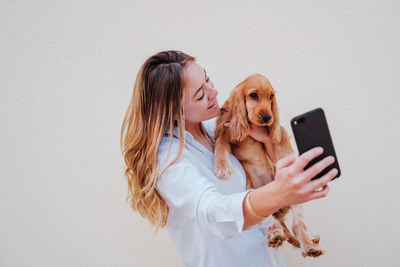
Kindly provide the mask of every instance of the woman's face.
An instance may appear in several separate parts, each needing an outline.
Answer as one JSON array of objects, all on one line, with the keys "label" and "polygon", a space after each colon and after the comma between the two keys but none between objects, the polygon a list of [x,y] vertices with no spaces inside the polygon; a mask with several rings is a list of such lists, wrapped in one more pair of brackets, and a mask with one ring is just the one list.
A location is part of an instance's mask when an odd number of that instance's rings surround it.
[{"label": "woman's face", "polygon": [[183,76],[184,84],[184,98],[183,100],[185,121],[195,123],[211,119],[215,117],[219,114],[220,108],[216,97],[219,92],[214,87],[214,85],[206,74],[205,70],[194,61],[191,60],[186,63]]}]

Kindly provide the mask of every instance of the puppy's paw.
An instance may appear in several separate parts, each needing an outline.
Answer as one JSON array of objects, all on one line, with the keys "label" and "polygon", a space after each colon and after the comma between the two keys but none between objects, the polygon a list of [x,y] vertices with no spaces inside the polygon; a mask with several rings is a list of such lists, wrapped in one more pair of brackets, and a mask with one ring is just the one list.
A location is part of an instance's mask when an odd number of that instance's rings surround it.
[{"label": "puppy's paw", "polygon": [[278,247],[282,245],[285,240],[287,240],[287,236],[282,232],[277,229],[273,229],[269,231],[265,239],[265,241],[268,245],[270,247]]},{"label": "puppy's paw", "polygon": [[312,237],[311,240],[314,244],[319,244],[320,238],[318,235],[316,235]]},{"label": "puppy's paw", "polygon": [[214,171],[217,177],[222,178],[222,179],[225,178],[229,177],[233,172],[233,168],[229,162],[217,162],[215,165]]},{"label": "puppy's paw", "polygon": [[[318,257],[324,254],[324,252],[322,248],[321,248],[319,244],[318,244],[312,243],[314,244],[305,244],[304,248],[303,246],[302,249],[302,256],[305,257],[307,256],[312,257]],[[314,238],[313,241],[314,243]],[[319,243],[319,240],[318,241]]]}]

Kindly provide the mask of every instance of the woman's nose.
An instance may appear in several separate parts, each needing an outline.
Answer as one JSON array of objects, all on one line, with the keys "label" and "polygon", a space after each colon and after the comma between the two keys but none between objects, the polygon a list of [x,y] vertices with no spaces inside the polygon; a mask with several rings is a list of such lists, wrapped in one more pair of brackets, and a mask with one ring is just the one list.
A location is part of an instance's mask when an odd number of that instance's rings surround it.
[{"label": "woman's nose", "polygon": [[208,96],[209,94],[209,99],[214,99],[218,94],[218,90],[213,88],[209,87],[209,92]]}]

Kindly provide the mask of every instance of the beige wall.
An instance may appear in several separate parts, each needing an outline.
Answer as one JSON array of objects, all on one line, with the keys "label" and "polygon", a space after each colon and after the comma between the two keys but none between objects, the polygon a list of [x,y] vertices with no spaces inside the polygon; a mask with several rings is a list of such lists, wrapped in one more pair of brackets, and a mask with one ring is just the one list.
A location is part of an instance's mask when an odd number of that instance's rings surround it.
[{"label": "beige wall", "polygon": [[320,235],[327,254],[317,259],[303,259],[299,251],[285,245],[282,250],[289,266],[399,266],[400,211],[399,142],[398,134],[400,68],[400,1],[263,1],[254,1],[74,1],[1,1],[0,6],[0,43],[1,191],[0,266],[184,266],[165,230],[153,236],[153,227],[139,215],[132,212],[125,200],[126,188],[119,149],[119,131],[138,69],[148,56],[163,49],[179,49],[197,57],[220,91],[218,101],[223,102],[234,85],[250,74],[257,72],[267,76],[277,91],[282,123],[291,133],[289,121],[294,116],[319,106],[325,109],[343,176],[332,183],[328,198],[305,204],[306,220],[312,232]]}]

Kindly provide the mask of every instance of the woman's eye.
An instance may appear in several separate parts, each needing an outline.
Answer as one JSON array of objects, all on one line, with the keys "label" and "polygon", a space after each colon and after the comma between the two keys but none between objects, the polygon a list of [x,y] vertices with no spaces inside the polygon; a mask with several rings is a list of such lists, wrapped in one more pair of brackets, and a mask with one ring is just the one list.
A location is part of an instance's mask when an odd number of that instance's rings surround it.
[{"label": "woman's eye", "polygon": [[250,97],[256,100],[258,99],[258,95],[256,93],[252,93],[251,92]]},{"label": "woman's eye", "polygon": [[271,101],[274,95],[273,94],[270,96],[270,99]]},{"label": "woman's eye", "polygon": [[203,99],[203,98],[205,94],[203,90],[203,93],[201,97],[197,99],[199,100]]}]

